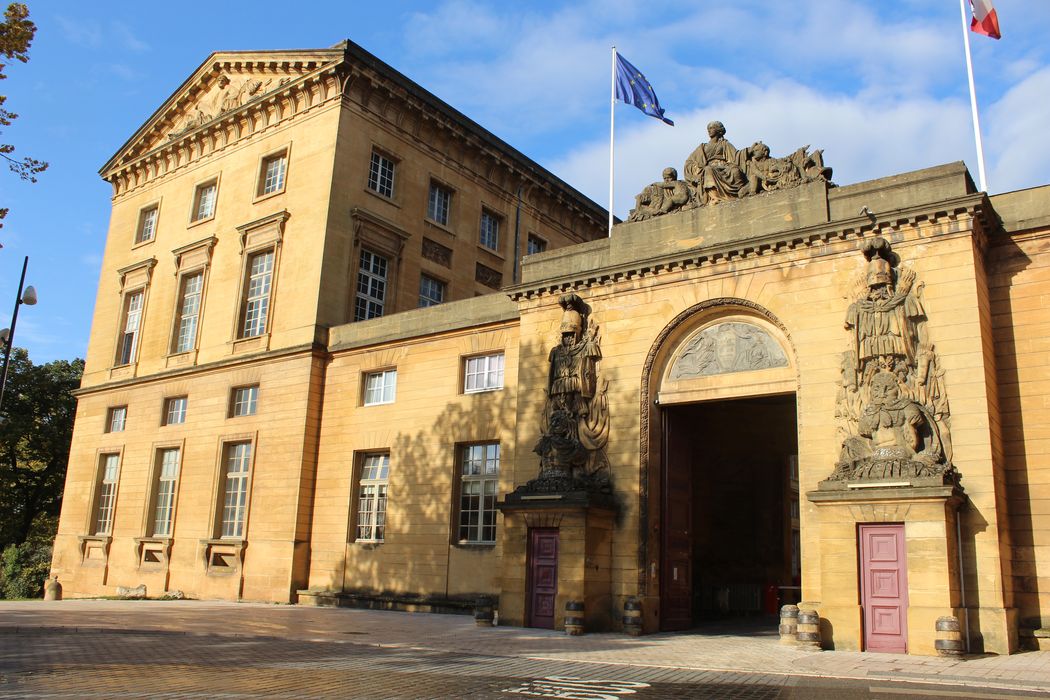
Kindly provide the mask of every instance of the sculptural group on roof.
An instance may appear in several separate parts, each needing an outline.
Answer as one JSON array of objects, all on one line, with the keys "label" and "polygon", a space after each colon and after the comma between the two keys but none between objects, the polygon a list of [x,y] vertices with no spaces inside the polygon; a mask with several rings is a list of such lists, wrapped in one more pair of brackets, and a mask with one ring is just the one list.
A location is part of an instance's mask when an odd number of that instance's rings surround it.
[{"label": "sculptural group on roof", "polygon": [[747,148],[738,149],[725,138],[726,130],[721,122],[713,121],[708,126],[709,141],[700,144],[685,161],[681,181],[675,168],[664,168],[661,181],[647,186],[636,198],[636,205],[630,214],[628,221],[639,221],[680,210],[686,210],[798,186],[812,181],[830,181],[832,170],[824,165],[821,150],[809,152],[809,145],[799,148],[787,157],[775,158],[770,156],[770,148],[760,141]]}]

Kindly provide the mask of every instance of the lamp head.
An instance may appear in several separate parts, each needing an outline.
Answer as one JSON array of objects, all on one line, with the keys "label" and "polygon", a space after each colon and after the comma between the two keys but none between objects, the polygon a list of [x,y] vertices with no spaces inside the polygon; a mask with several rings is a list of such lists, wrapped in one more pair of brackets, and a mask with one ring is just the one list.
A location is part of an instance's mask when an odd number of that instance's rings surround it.
[{"label": "lamp head", "polygon": [[29,286],[25,288],[21,301],[21,302],[27,305],[34,305],[37,303],[38,299],[35,287]]}]

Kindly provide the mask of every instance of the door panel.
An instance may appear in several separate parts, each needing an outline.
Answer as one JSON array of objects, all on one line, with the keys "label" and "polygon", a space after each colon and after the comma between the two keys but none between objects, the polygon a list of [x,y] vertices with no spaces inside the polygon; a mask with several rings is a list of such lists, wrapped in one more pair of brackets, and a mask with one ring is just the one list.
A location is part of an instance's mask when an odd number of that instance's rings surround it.
[{"label": "door panel", "polygon": [[553,629],[557,592],[557,576],[559,533],[558,528],[530,528],[529,533],[527,603],[528,605],[528,626],[533,627]]},{"label": "door panel", "polygon": [[864,645],[866,650],[897,653],[907,653],[907,572],[904,528],[903,524],[885,525],[864,524],[859,526],[858,531],[861,571],[861,596],[864,632]]},{"label": "door panel", "polygon": [[663,541],[661,574],[661,629],[667,631],[688,629],[693,625],[692,544],[692,465],[689,447],[689,436],[675,429],[675,422],[665,418],[667,427],[664,437],[663,484]]}]

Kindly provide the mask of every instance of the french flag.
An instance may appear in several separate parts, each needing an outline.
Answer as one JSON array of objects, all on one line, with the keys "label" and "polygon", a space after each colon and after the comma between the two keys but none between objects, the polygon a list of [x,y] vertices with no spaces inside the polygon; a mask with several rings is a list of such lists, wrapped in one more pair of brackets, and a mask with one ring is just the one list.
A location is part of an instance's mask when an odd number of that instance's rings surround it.
[{"label": "french flag", "polygon": [[983,35],[996,39],[1000,39],[1001,35],[996,11],[992,4],[991,0],[971,0],[971,4],[973,12],[973,17],[970,26],[971,31]]}]

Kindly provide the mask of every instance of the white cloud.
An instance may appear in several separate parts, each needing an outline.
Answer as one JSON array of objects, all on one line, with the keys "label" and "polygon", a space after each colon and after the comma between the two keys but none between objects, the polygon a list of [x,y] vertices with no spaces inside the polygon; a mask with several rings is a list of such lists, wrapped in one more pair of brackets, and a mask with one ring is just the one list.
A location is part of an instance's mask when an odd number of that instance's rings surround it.
[{"label": "white cloud", "polygon": [[1013,87],[997,102],[984,112],[988,120],[981,125],[986,161],[989,166],[989,187],[992,192],[1002,192],[1050,182],[1050,141],[1046,134],[1050,126],[1050,67],[1045,67]]}]

